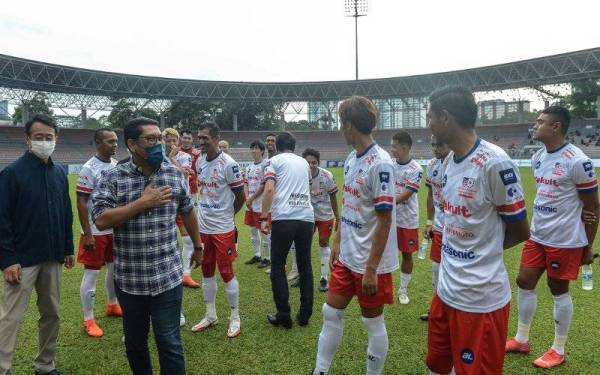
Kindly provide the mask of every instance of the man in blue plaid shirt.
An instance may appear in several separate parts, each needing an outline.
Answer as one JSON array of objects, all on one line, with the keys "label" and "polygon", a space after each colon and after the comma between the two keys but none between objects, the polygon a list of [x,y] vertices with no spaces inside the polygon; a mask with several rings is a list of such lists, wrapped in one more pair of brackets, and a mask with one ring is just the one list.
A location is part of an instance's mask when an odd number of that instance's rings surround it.
[{"label": "man in blue plaid shirt", "polygon": [[131,370],[136,374],[152,374],[148,344],[148,333],[151,319],[159,356],[161,374],[185,374],[185,365],[179,327],[182,299],[182,267],[178,252],[175,219],[178,213],[182,215],[184,224],[194,244],[192,260],[198,266],[202,259],[202,246],[195,214],[186,178],[181,171],[164,159],[164,146],[161,133],[156,121],[144,117],[129,121],[124,130],[125,142],[132,156],[131,160],[115,167],[103,174],[92,196],[92,217],[99,230],[114,228],[114,272],[117,295],[123,311],[123,323],[127,356]]}]

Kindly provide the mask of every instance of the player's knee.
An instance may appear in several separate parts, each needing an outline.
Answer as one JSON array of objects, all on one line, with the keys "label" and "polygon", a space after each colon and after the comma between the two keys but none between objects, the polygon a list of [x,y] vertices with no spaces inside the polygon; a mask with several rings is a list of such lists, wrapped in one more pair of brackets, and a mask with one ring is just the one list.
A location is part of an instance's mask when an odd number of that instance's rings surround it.
[{"label": "player's knee", "polygon": [[437,353],[433,352],[429,350],[426,356],[426,365],[429,370],[429,374],[450,374],[453,368],[451,356],[445,354]]},{"label": "player's knee", "polygon": [[547,284],[550,290],[552,295],[556,296],[564,294],[569,292],[569,280],[564,280],[556,279],[548,277],[547,280]]},{"label": "player's knee", "polygon": [[324,247],[328,246],[329,238],[327,237],[323,237],[325,238],[319,238],[319,245],[320,247]]},{"label": "player's knee", "polygon": [[343,322],[344,310],[334,308],[330,306],[325,302],[322,307],[322,311],[324,323],[325,324],[340,328],[343,326]]},{"label": "player's knee", "polygon": [[516,279],[516,283],[518,287],[522,289],[529,290],[535,289],[535,282],[531,280],[531,278],[526,275],[519,273],[519,274]]},{"label": "player's knee", "polygon": [[99,271],[101,268],[101,266],[97,265],[86,265],[88,264],[84,265],[84,269],[90,270],[94,270]]},{"label": "player's knee", "polygon": [[202,263],[201,267],[202,271],[203,277],[207,278],[214,277],[215,271],[215,264],[207,263]]},{"label": "player's knee", "polygon": [[231,263],[226,263],[228,264],[218,264],[219,272],[224,282],[227,283],[233,279],[235,277],[232,265]]}]

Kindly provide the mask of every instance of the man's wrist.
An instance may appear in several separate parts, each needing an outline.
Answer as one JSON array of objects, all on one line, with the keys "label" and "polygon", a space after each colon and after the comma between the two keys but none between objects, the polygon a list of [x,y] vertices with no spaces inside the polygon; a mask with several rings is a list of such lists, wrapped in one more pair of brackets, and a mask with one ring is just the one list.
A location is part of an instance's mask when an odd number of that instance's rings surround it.
[{"label": "man's wrist", "polygon": [[194,245],[193,247],[194,251],[203,251],[204,248],[203,245],[198,246]]},{"label": "man's wrist", "polygon": [[433,225],[433,221],[429,219],[427,219],[426,224],[427,226],[431,226]]}]

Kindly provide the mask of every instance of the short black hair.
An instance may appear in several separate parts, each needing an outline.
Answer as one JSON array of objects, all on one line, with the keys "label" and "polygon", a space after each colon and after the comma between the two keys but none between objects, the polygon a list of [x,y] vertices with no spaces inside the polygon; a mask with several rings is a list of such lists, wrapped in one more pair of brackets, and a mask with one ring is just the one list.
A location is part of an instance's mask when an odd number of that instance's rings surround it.
[{"label": "short black hair", "polygon": [[220,135],[220,127],[214,122],[206,122],[202,124],[201,124],[199,128],[199,130],[209,129],[209,135],[214,138]]},{"label": "short black hair", "polygon": [[137,117],[127,122],[124,128],[124,141],[127,148],[129,149],[128,142],[129,139],[136,140],[141,135],[142,131],[142,126],[151,125],[158,126],[159,124],[157,121],[146,117]]},{"label": "short black hair", "polygon": [[58,133],[58,127],[54,119],[50,116],[42,113],[39,113],[34,115],[31,119],[26,122],[25,127],[25,131],[26,135],[30,136],[31,127],[32,127],[34,123],[39,122],[45,125],[54,129],[55,135],[59,134]]},{"label": "short black hair", "polygon": [[306,158],[306,156],[313,156],[319,163],[320,161],[320,152],[315,149],[311,148],[307,148],[303,151],[302,156],[304,158]]},{"label": "short black hair", "polygon": [[98,143],[103,140],[104,133],[109,132],[117,133],[114,130],[110,128],[100,128],[94,131],[94,140],[97,144]]},{"label": "short black hair", "polygon": [[397,132],[391,138],[400,144],[407,145],[410,149],[412,146],[412,139],[410,135],[407,131],[402,130]]},{"label": "short black hair", "polygon": [[340,102],[338,113],[342,124],[350,123],[356,130],[362,134],[367,135],[371,134],[377,124],[379,116],[378,110],[374,103],[368,98],[361,96],[353,96]]},{"label": "short black hair", "polygon": [[255,147],[258,147],[264,154],[265,149],[265,145],[262,141],[258,140],[254,140],[250,145],[249,148],[251,149]]},{"label": "short black hair", "polygon": [[452,115],[460,126],[467,129],[474,129],[477,118],[477,105],[473,95],[469,89],[461,86],[449,85],[438,89],[432,92],[429,98],[430,110],[439,115],[445,110]]},{"label": "short black hair", "polygon": [[541,113],[551,115],[556,121],[560,122],[561,126],[561,130],[563,134],[567,133],[570,125],[570,121],[571,117],[568,109],[562,106],[555,105],[554,106],[550,106],[544,109],[543,109]]},{"label": "short black hair", "polygon": [[192,137],[194,136],[192,132],[189,128],[186,128],[184,129],[179,132],[182,137],[184,134],[188,134],[192,136]]},{"label": "short black hair", "polygon": [[288,151],[295,151],[296,140],[294,136],[289,132],[284,132],[276,136],[276,146],[277,150],[281,152]]}]

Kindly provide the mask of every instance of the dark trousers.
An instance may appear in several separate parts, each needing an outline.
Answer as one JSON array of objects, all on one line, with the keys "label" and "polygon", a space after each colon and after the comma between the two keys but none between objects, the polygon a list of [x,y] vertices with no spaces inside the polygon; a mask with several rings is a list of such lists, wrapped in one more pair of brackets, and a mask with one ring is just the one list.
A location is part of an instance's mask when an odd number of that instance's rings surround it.
[{"label": "dark trousers", "polygon": [[278,316],[289,316],[291,311],[289,303],[289,293],[285,270],[286,261],[292,242],[294,242],[296,250],[296,257],[299,275],[300,299],[300,308],[299,313],[303,319],[308,319],[312,315],[313,303],[313,278],[311,260],[311,246],[314,224],[310,222],[295,220],[277,220],[272,222],[271,243],[271,271],[270,275],[272,287],[273,296],[277,310]]},{"label": "dark trousers", "polygon": [[182,303],[183,287],[180,285],[172,289],[155,296],[137,295],[128,294],[116,287],[116,293],[123,312],[123,326],[127,356],[131,371],[136,375],[147,375],[152,374],[152,368],[148,345],[149,326],[151,321],[159,356],[160,374],[185,375],[185,366],[183,348],[180,333],[180,316]]}]

